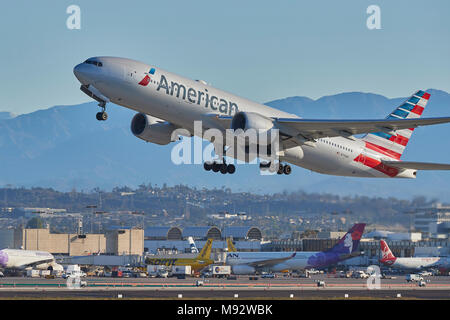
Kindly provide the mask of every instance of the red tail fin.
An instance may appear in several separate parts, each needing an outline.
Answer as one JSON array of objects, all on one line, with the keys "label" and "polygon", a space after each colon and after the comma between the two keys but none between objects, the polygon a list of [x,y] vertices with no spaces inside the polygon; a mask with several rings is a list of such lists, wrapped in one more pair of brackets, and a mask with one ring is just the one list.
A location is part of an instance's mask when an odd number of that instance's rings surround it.
[{"label": "red tail fin", "polygon": [[380,260],[380,262],[387,265],[391,265],[395,262],[396,258],[392,253],[389,247],[385,241],[381,239],[380,244],[382,253],[382,257]]}]

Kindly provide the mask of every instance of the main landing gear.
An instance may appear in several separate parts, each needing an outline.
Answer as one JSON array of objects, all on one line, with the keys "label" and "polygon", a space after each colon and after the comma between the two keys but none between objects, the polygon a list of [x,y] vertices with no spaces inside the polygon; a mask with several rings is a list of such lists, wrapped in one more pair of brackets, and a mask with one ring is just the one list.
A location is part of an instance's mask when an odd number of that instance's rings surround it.
[{"label": "main landing gear", "polygon": [[96,119],[100,121],[104,121],[107,120],[108,116],[109,115],[105,112],[106,108],[106,102],[100,102],[98,106],[102,108],[102,111],[97,113],[96,115]]},{"label": "main landing gear", "polygon": [[284,165],[280,163],[272,165],[271,161],[267,163],[260,163],[260,170],[269,170],[269,172],[275,172],[280,175],[282,174],[289,175],[292,171],[291,166],[286,164],[287,165]]},{"label": "main landing gear", "polygon": [[221,163],[215,161],[213,162],[205,162],[204,165],[204,169],[207,171],[219,172],[219,171],[223,174],[228,174],[226,173],[232,174],[236,171],[235,165],[231,164],[226,164],[225,162]]}]

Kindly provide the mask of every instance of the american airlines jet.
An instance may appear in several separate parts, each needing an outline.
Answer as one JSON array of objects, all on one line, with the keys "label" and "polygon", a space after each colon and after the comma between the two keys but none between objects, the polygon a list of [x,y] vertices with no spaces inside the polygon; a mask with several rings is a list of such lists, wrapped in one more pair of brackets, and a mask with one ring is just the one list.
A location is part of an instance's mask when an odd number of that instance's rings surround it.
[{"label": "american airlines jet", "polygon": [[436,257],[400,257],[398,258],[394,256],[386,242],[384,240],[380,240],[380,244],[382,253],[382,257],[380,260],[380,262],[390,267],[402,269],[408,269],[419,270],[427,268],[435,267],[446,268],[450,268],[450,261],[448,258]]},{"label": "american airlines jet", "polygon": [[[279,134],[277,154],[279,161],[260,162],[260,168],[283,174],[291,174],[290,163],[320,173],[340,176],[365,177],[415,178],[418,170],[450,170],[450,164],[443,164],[406,161],[401,161],[401,157],[416,127],[450,122],[450,117],[420,118],[430,97],[429,92],[417,91],[384,119],[376,120],[331,120],[305,119],[215,88],[201,80],[192,80],[151,65],[129,59],[110,57],[92,57],[74,67],[74,73],[81,84],[81,90],[89,96],[98,101],[102,111],[97,113],[97,119],[103,121],[107,119],[106,104],[111,102],[138,112],[131,121],[131,131],[135,136],[148,142],[165,145],[174,140],[172,133],[178,129],[185,129],[192,135],[196,135],[194,122],[202,121],[201,130],[216,129],[224,132],[228,129],[247,131],[252,128],[260,133],[277,129]],[[219,157],[218,161],[204,163],[205,170],[226,173],[235,173],[235,165],[226,163],[221,149],[215,144],[215,152]],[[257,147],[266,148],[270,146],[257,143]],[[356,134],[367,134],[361,138],[355,138]],[[271,158],[259,157],[270,161]]]},{"label": "american airlines jet", "polygon": [[252,274],[263,271],[278,272],[282,271],[301,270],[312,268],[323,268],[356,256],[358,256],[362,253],[358,250],[360,240],[365,228],[365,224],[355,224],[340,240],[335,246],[328,250],[321,252],[256,252],[238,252],[234,251],[227,253],[226,263],[232,266],[232,270],[234,274]]},{"label": "american airlines jet", "polygon": [[28,250],[8,249],[4,249],[0,251],[0,267],[7,269],[24,269],[31,268],[47,270],[54,270],[63,271],[63,266],[55,262],[54,256],[48,252],[42,251]]}]

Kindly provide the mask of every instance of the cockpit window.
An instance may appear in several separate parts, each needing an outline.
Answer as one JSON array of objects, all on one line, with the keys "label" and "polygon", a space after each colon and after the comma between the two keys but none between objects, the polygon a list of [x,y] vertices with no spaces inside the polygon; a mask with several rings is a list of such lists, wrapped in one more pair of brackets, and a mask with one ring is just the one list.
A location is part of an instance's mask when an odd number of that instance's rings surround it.
[{"label": "cockpit window", "polygon": [[94,60],[89,60],[89,59],[87,60],[83,63],[92,64],[96,66],[101,67],[103,66],[102,63]]}]

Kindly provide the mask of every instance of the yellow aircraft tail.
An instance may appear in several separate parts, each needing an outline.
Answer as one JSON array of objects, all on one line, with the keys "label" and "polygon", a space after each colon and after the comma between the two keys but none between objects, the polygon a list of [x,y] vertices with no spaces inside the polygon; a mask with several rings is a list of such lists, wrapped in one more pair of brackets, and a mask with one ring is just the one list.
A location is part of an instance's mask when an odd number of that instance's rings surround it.
[{"label": "yellow aircraft tail", "polygon": [[208,239],[204,246],[197,257],[197,259],[205,260],[210,259],[211,252],[213,239]]},{"label": "yellow aircraft tail", "polygon": [[227,238],[227,242],[228,252],[237,252],[237,250],[234,245],[231,237],[229,238]]}]

